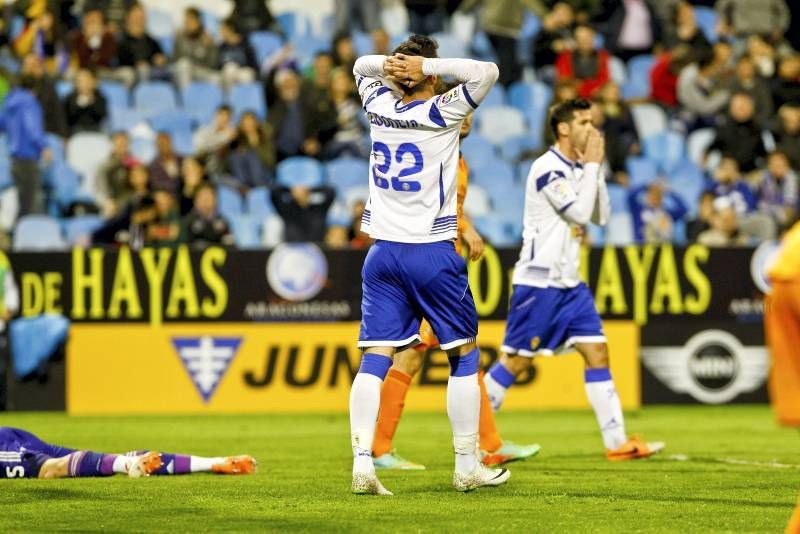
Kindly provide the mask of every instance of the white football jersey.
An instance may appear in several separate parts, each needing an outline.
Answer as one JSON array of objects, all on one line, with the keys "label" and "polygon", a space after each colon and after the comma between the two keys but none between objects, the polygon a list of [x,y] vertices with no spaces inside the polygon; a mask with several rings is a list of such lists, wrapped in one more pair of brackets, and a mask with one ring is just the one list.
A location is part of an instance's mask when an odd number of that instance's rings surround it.
[{"label": "white football jersey", "polygon": [[[577,201],[584,173],[583,164],[569,160],[552,146],[547,152],[534,161],[527,178],[523,228],[523,245],[513,273],[513,284],[542,287],[570,288],[580,284],[579,265],[582,227],[569,222],[563,213]],[[602,180],[602,190],[598,192],[598,203],[607,207],[607,191]]]},{"label": "white football jersey", "polygon": [[[496,80],[496,68],[493,64],[461,59],[447,60],[425,60],[425,68],[445,67],[460,80],[469,80],[446,93],[427,100],[419,100],[403,104],[402,95],[376,73],[376,67],[382,68],[384,56],[366,56],[359,59],[354,69],[358,91],[370,124],[372,150],[370,159],[369,196],[362,219],[362,229],[373,238],[406,243],[422,243],[456,239],[457,235],[457,172],[459,157],[459,132],[462,120],[475,109]],[[432,75],[440,72],[425,72]]]}]

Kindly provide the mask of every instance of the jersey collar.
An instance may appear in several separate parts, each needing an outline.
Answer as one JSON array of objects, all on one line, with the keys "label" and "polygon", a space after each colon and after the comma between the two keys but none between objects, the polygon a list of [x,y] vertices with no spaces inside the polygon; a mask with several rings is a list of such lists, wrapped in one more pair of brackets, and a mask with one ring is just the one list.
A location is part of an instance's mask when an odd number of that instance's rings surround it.
[{"label": "jersey collar", "polygon": [[425,100],[415,100],[401,106],[402,100],[398,99],[395,104],[395,108],[397,112],[403,112],[425,103]]},{"label": "jersey collar", "polygon": [[572,168],[582,169],[583,165],[579,162],[570,160],[563,155],[555,146],[550,146],[549,151],[556,155],[559,159]]}]

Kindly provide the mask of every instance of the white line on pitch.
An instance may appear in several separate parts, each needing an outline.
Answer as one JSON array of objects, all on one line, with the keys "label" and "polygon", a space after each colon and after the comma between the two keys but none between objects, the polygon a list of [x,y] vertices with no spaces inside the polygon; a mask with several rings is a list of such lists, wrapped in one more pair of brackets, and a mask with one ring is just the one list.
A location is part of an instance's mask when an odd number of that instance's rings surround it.
[{"label": "white line on pitch", "polygon": [[736,465],[741,465],[762,467],[777,468],[783,469],[788,468],[800,468],[800,465],[796,464],[787,464],[774,461],[768,462],[754,461],[732,458],[715,458],[693,457],[682,454],[678,454],[665,457],[665,459],[676,461],[689,461],[712,462]]}]

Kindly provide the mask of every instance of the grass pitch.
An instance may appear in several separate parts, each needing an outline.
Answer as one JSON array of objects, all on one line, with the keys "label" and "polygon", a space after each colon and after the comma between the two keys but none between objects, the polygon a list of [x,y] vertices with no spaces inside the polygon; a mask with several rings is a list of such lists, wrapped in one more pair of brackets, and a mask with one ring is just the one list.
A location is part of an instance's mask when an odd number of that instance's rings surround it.
[{"label": "grass pitch", "polygon": [[498,420],[506,438],[521,442],[539,442],[543,448],[538,458],[511,465],[512,476],[507,486],[458,495],[450,486],[452,463],[449,426],[445,414],[405,414],[395,442],[403,456],[429,465],[425,472],[383,472],[380,479],[397,495],[383,498],[350,495],[350,459],[347,415],[70,418],[60,414],[0,414],[0,425],[22,427],[53,443],[107,452],[146,448],[199,455],[252,454],[259,460],[259,472],[253,476],[192,475],[131,480],[119,475],[107,479],[3,480],[0,489],[0,532],[55,531],[311,531],[386,532],[451,531],[474,532],[781,532],[793,509],[800,486],[800,434],[776,427],[767,406],[739,406],[735,407],[651,407],[627,415],[627,429],[668,443],[664,455],[650,460],[613,464],[604,461],[594,418],[590,412],[499,413]]}]

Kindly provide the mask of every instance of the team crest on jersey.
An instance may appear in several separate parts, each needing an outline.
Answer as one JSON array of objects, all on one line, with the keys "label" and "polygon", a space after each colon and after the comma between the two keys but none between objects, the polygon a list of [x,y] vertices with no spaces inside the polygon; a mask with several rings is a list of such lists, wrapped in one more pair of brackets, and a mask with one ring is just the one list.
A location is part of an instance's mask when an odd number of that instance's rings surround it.
[{"label": "team crest on jersey", "polygon": [[176,337],[171,340],[176,351],[198,392],[206,404],[210,401],[217,387],[227,371],[237,353],[242,337],[221,337],[204,336],[200,337]]},{"label": "team crest on jersey", "polygon": [[440,97],[439,106],[443,107],[448,105],[459,100],[460,100],[460,92],[458,86]]},{"label": "team crest on jersey", "polygon": [[535,336],[531,341],[530,345],[531,349],[532,350],[536,350],[539,346],[541,342],[540,338],[539,336]]}]

